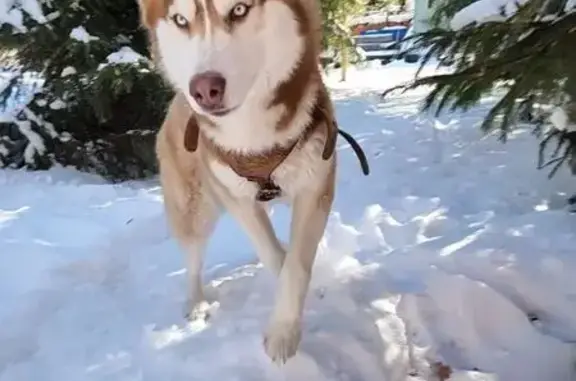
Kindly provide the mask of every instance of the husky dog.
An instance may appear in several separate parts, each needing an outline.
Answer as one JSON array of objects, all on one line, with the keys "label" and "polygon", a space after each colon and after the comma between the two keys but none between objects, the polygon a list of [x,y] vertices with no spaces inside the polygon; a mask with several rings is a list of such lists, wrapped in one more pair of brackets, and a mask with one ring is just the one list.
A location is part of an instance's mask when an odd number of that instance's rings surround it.
[{"label": "husky dog", "polygon": [[[263,340],[266,353],[275,362],[284,363],[296,353],[301,337],[301,322],[316,252],[325,228],[334,197],[336,162],[335,146],[338,129],[335,123],[332,102],[322,81],[319,63],[321,32],[320,17],[317,0],[139,0],[142,22],[147,29],[154,61],[176,92],[157,138],[156,148],[167,216],[173,233],[186,253],[189,288],[187,315],[193,317],[206,302],[202,286],[201,273],[205,248],[221,212],[226,211],[235,218],[248,235],[261,262],[279,278],[274,307]],[[267,212],[267,202],[274,199],[288,202],[292,208],[290,240],[286,249],[277,239]]]}]

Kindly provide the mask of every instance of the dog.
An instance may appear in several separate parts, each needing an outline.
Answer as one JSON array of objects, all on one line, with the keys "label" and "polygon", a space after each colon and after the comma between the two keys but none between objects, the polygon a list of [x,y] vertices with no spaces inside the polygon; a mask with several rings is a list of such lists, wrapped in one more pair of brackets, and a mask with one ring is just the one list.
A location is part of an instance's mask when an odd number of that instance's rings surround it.
[{"label": "dog", "polygon": [[[321,22],[317,0],[139,0],[140,17],[147,32],[154,62],[176,92],[157,136],[156,149],[166,214],[172,231],[186,256],[189,287],[186,314],[192,320],[206,304],[201,275],[205,247],[222,212],[229,212],[248,235],[261,262],[278,277],[275,302],[263,340],[264,350],[274,362],[284,363],[296,354],[300,342],[303,311],[317,249],[324,232],[334,198],[337,161],[335,148],[338,130],[330,97],[322,79],[319,58],[321,46]],[[286,248],[277,238],[267,212],[270,201],[284,201],[293,208],[289,243]]]}]

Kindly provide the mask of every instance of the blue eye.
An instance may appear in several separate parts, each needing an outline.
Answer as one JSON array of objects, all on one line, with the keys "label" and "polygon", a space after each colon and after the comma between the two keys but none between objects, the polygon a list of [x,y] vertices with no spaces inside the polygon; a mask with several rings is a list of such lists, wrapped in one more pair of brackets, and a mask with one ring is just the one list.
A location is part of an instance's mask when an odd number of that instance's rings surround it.
[{"label": "blue eye", "polygon": [[187,28],[189,24],[188,20],[183,16],[180,14],[174,14],[176,15],[172,16],[172,19],[176,26],[177,26],[180,28]]},{"label": "blue eye", "polygon": [[231,9],[229,17],[233,20],[237,20],[245,17],[249,12],[250,8],[247,4],[243,3],[238,3]]}]

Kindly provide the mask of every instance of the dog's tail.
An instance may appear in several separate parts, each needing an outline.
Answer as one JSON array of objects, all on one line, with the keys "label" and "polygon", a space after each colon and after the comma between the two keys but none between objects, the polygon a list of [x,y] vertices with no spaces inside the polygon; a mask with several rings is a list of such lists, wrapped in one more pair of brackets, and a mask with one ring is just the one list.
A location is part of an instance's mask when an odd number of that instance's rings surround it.
[{"label": "dog's tail", "polygon": [[365,154],[360,145],[351,135],[344,131],[338,128],[338,133],[344,137],[346,141],[350,144],[354,151],[360,163],[363,173],[367,176],[370,172],[368,161]]}]

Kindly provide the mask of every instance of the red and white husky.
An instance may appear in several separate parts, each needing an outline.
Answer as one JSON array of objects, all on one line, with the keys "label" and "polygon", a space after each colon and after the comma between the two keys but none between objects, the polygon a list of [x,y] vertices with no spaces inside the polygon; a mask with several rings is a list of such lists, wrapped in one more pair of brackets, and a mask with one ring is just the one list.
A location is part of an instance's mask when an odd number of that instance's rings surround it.
[{"label": "red and white husky", "polygon": [[[249,236],[262,263],[279,277],[274,309],[264,336],[265,351],[272,360],[283,363],[296,353],[301,337],[301,320],[318,244],[323,234],[334,196],[336,161],[334,149],[337,133],[331,100],[322,81],[318,61],[321,33],[317,0],[139,0],[142,20],[149,33],[154,59],[176,92],[157,140],[157,151],[166,210],[172,230],[186,253],[189,282],[189,301],[186,313],[192,317],[205,302],[201,278],[201,271],[205,247],[222,210],[232,214]],[[288,202],[292,208],[290,243],[286,249],[278,241],[266,211],[266,202],[276,198]]]}]

